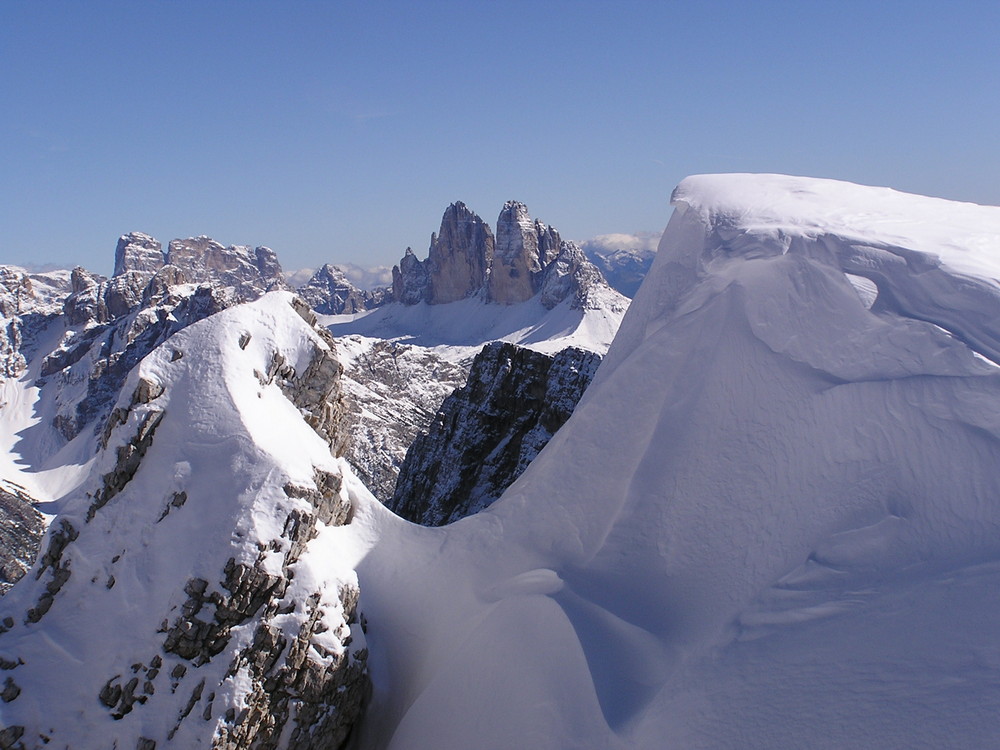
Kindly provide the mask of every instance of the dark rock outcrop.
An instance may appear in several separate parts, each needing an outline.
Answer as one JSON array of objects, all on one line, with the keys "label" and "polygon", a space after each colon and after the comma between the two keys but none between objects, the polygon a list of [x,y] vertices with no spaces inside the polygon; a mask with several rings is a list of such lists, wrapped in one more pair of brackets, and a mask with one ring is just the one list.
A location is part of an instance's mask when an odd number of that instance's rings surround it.
[{"label": "dark rock outcrop", "polygon": [[7,484],[0,488],[0,596],[4,593],[18,580],[22,577],[35,559],[44,531],[43,516],[35,509],[32,499],[19,488]]},{"label": "dark rock outcrop", "polygon": [[569,347],[553,357],[508,343],[495,342],[484,347],[472,365],[467,384],[446,398],[428,431],[419,435],[407,452],[389,507],[405,518],[424,525],[441,525],[486,508],[519,476],[571,414],[596,371],[601,355]]}]

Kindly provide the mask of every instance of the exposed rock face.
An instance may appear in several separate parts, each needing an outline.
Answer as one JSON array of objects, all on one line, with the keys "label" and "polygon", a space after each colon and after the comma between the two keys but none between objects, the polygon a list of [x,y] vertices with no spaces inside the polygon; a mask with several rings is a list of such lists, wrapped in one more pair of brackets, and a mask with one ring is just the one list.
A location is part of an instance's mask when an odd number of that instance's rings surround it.
[{"label": "exposed rock face", "polygon": [[16,266],[0,266],[0,377],[17,377],[24,369],[37,335],[51,322],[61,309],[64,300],[70,291],[70,274],[64,271],[34,274]]},{"label": "exposed rock face", "polygon": [[4,593],[18,580],[22,577],[33,562],[38,550],[44,530],[43,518],[34,507],[32,499],[19,488],[6,484],[0,490],[0,596]]},{"label": "exposed rock face", "polygon": [[146,276],[147,280],[165,264],[161,243],[149,235],[137,231],[120,236],[115,253],[114,276],[119,276],[130,271],[138,272]]},{"label": "exposed rock face", "polygon": [[587,260],[583,252],[576,244],[569,242],[562,242],[558,256],[546,268],[540,290],[540,300],[546,308],[551,309],[564,300],[570,299],[573,307],[580,309],[597,306],[601,303],[593,297],[592,292],[608,287],[599,270]]},{"label": "exposed rock face", "polygon": [[305,284],[298,288],[297,292],[317,313],[333,315],[351,314],[374,308],[386,300],[384,290],[369,291],[359,289],[352,285],[343,272],[334,266],[326,264],[315,273]]},{"label": "exposed rock face", "polygon": [[508,201],[504,206],[497,220],[496,247],[489,283],[489,300],[509,304],[524,301],[534,296],[540,289],[543,272],[559,253],[561,240],[556,230],[530,218],[526,205],[520,202]]},{"label": "exposed rock face", "polygon": [[503,207],[498,219],[495,239],[488,225],[462,203],[454,203],[445,212],[439,234],[432,235],[428,260],[420,262],[409,248],[398,266],[393,267],[393,301],[408,305],[424,302],[441,304],[479,295],[486,301],[501,304],[517,304],[541,294],[541,302],[550,309],[567,298],[577,307],[587,306],[592,288],[608,286],[599,272],[576,245],[562,241],[556,229],[530,218],[526,205],[512,200]]},{"label": "exposed rock face", "polygon": [[365,485],[382,503],[388,502],[392,496],[398,474],[408,448],[420,432],[428,428],[443,400],[467,379],[467,367],[447,361],[428,348],[389,341],[351,336],[337,339],[338,356],[344,360],[345,370],[342,380],[346,417],[350,422],[350,439],[345,456]]},{"label": "exposed rock face", "polygon": [[457,202],[447,208],[442,219],[439,233],[432,236],[428,258],[431,291],[429,301],[433,304],[440,304],[456,301],[475,294],[484,287],[494,251],[494,238],[489,226],[463,203]]},{"label": "exposed rock face", "polygon": [[394,266],[392,270],[393,277],[392,292],[394,301],[407,305],[413,305],[423,302],[429,302],[431,297],[431,285],[428,264],[417,259],[411,248],[407,248],[398,266]]},{"label": "exposed rock face", "polygon": [[253,300],[269,290],[287,288],[275,252],[265,247],[231,246],[227,247],[204,235],[193,238],[172,240],[169,244],[166,259],[167,263],[178,267],[190,278],[200,282],[234,287],[241,301]]},{"label": "exposed rock face", "polygon": [[389,507],[405,518],[424,525],[441,525],[486,508],[519,476],[571,414],[600,364],[600,355],[569,347],[553,357],[511,344],[497,342],[485,346],[472,365],[468,382],[445,400],[428,431],[420,434],[407,452]]},{"label": "exposed rock face", "polygon": [[104,290],[102,286],[106,281],[105,277],[92,273],[81,267],[75,267],[71,273],[71,293],[65,301],[63,311],[66,316],[67,323],[72,326],[82,326],[94,323],[103,323],[108,321],[109,317],[106,304],[103,297]]}]

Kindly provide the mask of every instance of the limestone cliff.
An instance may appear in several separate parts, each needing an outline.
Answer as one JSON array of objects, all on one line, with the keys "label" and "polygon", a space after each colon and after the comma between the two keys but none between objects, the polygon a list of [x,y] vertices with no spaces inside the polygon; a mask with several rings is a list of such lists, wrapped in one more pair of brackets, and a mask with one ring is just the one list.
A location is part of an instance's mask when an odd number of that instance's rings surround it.
[{"label": "limestone cliff", "polygon": [[444,401],[427,431],[418,435],[408,450],[391,500],[386,504],[404,518],[425,525],[442,525],[483,509],[496,500],[523,471],[570,416],[602,359],[598,354],[573,348],[566,349],[553,357],[508,343],[495,342],[486,346],[474,360],[467,383]]}]

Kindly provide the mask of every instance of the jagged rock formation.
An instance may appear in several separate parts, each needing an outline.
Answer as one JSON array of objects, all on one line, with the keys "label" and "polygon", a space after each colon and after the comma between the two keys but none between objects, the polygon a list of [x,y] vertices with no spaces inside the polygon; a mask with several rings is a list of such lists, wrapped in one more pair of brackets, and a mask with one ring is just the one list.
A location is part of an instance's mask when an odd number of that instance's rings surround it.
[{"label": "jagged rock formation", "polygon": [[4,594],[14,583],[22,577],[34,560],[44,531],[43,518],[34,507],[33,500],[20,488],[7,483],[0,487],[0,595]]},{"label": "jagged rock formation", "polygon": [[467,383],[444,401],[428,431],[419,434],[407,452],[389,507],[408,520],[431,526],[446,524],[489,506],[524,470],[572,413],[602,359],[595,353],[569,347],[553,357],[507,343],[496,342],[485,346],[473,363]]},{"label": "jagged rock formation", "polygon": [[79,267],[71,271],[70,293],[62,305],[68,330],[57,348],[46,356],[41,369],[42,385],[50,385],[47,394],[56,401],[54,427],[68,441],[90,423],[99,431],[123,381],[134,365],[170,336],[194,322],[241,302],[256,299],[268,290],[285,287],[281,269],[274,253],[266,247],[224,246],[204,236],[183,240],[173,240],[164,255],[159,242],[145,233],[129,233],[119,239],[115,254],[115,274],[110,280]]},{"label": "jagged rock formation", "polygon": [[509,304],[524,301],[534,296],[540,290],[543,280],[543,272],[559,255],[561,248],[561,239],[555,229],[547,226],[536,220],[532,221],[525,204],[509,200],[502,209],[497,221],[496,246],[489,281],[488,300]]},{"label": "jagged rock formation", "polygon": [[463,203],[457,202],[447,208],[443,216],[439,233],[432,235],[427,263],[430,286],[428,301],[433,304],[442,304],[459,300],[474,294],[484,286],[493,256],[494,240],[490,227]]},{"label": "jagged rock formation", "polygon": [[393,301],[408,305],[420,303],[441,304],[479,295],[486,301],[506,305],[520,303],[540,294],[543,305],[550,309],[567,298],[577,307],[586,306],[595,287],[607,287],[600,273],[576,245],[563,241],[555,229],[531,218],[524,204],[510,200],[503,208],[498,219],[495,239],[488,225],[461,202],[450,205],[443,216],[440,232],[433,235],[427,261],[420,262],[409,248],[398,266],[393,267]]},{"label": "jagged rock formation", "polygon": [[110,746],[149,748],[341,748],[347,741],[370,689],[356,575],[351,570],[331,570],[325,562],[331,541],[313,542],[328,530],[351,522],[356,491],[345,483],[344,462],[332,455],[344,446],[340,367],[331,350],[331,340],[303,303],[289,294],[277,294],[197,323],[148,355],[130,375],[105,430],[102,449],[86,482],[66,499],[31,573],[0,602],[0,669],[5,670],[2,747],[38,748],[49,743],[78,750]]},{"label": "jagged rock formation", "polygon": [[322,267],[303,285],[298,288],[297,292],[317,313],[330,315],[351,314],[374,308],[389,300],[387,289],[361,290],[351,284],[344,273],[336,267],[327,264]]},{"label": "jagged rock formation", "polygon": [[161,243],[154,238],[146,234],[138,232],[133,232],[121,236],[118,241],[115,254],[114,276],[119,276],[133,270],[152,277],[165,263]]},{"label": "jagged rock formation", "polygon": [[468,368],[445,359],[429,348],[355,336],[337,338],[338,357],[344,361],[345,371],[341,381],[345,396],[345,413],[351,424],[351,438],[345,456],[368,489],[384,504],[391,498],[407,449],[420,432],[428,428],[443,400],[466,380]]},{"label": "jagged rock formation", "polygon": [[169,244],[165,262],[180,268],[188,277],[203,283],[234,287],[241,302],[255,299],[267,291],[287,288],[281,268],[274,251],[267,247],[225,246],[204,235],[192,238],[172,240]]},{"label": "jagged rock formation", "polygon": [[69,273],[61,271],[35,274],[15,266],[0,265],[0,377],[17,377],[24,369],[37,335],[61,309],[62,301],[70,291]]}]

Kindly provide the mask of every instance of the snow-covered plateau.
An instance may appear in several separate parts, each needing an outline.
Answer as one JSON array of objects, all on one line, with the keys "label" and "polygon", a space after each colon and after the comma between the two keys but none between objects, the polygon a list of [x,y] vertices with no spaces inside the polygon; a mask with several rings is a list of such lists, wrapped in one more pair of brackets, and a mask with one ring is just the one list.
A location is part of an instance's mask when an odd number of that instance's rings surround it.
[{"label": "snow-covered plateau", "polygon": [[[375,500],[342,457],[339,433],[349,391],[340,385],[335,342],[288,292],[276,291],[194,322],[151,352],[128,375],[95,457],[58,468],[49,460],[35,485],[25,458],[4,459],[24,486],[48,491],[59,507],[33,569],[0,600],[0,747],[138,748],[247,747],[421,750],[613,748],[983,748],[997,745],[1000,684],[1000,210],[825,180],[769,175],[716,175],[687,178],[673,193],[674,210],[651,268],[592,383],[566,423],[497,503],[439,529],[410,525]],[[8,387],[10,401],[24,420],[35,389]],[[409,309],[439,317],[461,301]]]}]

